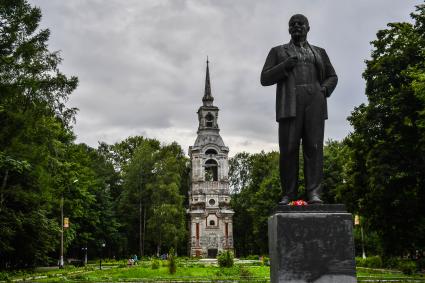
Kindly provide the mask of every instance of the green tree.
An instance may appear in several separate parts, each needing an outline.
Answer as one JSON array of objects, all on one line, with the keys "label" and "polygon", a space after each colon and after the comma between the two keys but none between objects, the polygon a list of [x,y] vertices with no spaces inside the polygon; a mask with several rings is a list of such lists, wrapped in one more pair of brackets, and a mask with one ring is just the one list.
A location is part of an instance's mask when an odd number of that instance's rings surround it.
[{"label": "green tree", "polygon": [[57,52],[51,52],[46,48],[50,30],[38,30],[41,14],[40,10],[31,6],[24,0],[11,1],[3,0],[0,3],[0,94],[0,166],[1,194],[0,211],[0,248],[0,266],[25,266],[45,263],[48,259],[48,255],[58,247],[58,220],[53,214],[55,203],[59,196],[56,185],[62,180],[62,186],[70,180],[64,180],[60,171],[67,147],[74,139],[70,126],[77,109],[65,107],[69,94],[76,88],[78,81],[76,77],[67,77],[59,71],[58,66],[61,60]]},{"label": "green tree", "polygon": [[324,160],[323,173],[324,177],[323,184],[322,200],[326,203],[330,204],[339,202],[344,201],[343,196],[340,192],[346,181],[344,178],[345,176],[344,171],[347,160],[348,154],[348,150],[344,142],[341,142],[333,140],[328,140],[324,146]]},{"label": "green tree", "polygon": [[[119,166],[122,170],[123,184],[123,190],[119,198],[120,202],[119,207],[120,215],[129,244],[127,248],[133,252],[137,250],[140,255],[144,256],[144,249],[146,230],[146,219],[149,208],[151,204],[150,193],[147,189],[147,185],[153,181],[154,173],[152,170],[155,163],[155,157],[160,148],[160,143],[155,140],[149,140],[142,137],[136,138],[129,138],[122,142],[113,145],[112,148],[117,154],[118,158],[120,159]],[[137,139],[137,145],[132,146]],[[125,143],[131,142],[130,146]],[[128,155],[128,157],[121,157]]]},{"label": "green tree", "polygon": [[174,248],[170,248],[168,255],[168,270],[170,274],[175,274],[177,269],[177,265],[176,261]]},{"label": "green tree", "polygon": [[249,185],[250,181],[250,166],[251,168],[250,159],[250,154],[245,152],[241,152],[236,154],[235,156],[229,159],[229,180],[231,189],[233,194],[238,194],[243,189]]},{"label": "green tree", "polygon": [[[280,184],[279,159],[279,152],[262,152],[257,154],[239,153],[229,160],[230,167],[229,172],[229,176],[230,182],[234,188],[233,192],[231,205],[235,212],[233,220],[234,228],[234,243],[236,251],[239,256],[245,256],[251,254],[268,254],[268,246],[267,220],[282,197],[282,192]],[[349,153],[348,147],[342,142],[330,140],[326,142],[324,149],[324,180],[323,184],[324,190],[323,198],[328,203],[332,203],[345,201],[346,197],[344,194],[344,179],[346,175],[346,167],[347,157]],[[300,152],[300,165],[299,196],[302,197],[304,190],[304,182],[302,160],[302,152]]]},{"label": "green tree", "polygon": [[[161,146],[157,140],[138,138],[138,144],[133,148],[128,160],[122,163],[123,190],[120,196],[120,213],[128,244],[127,251],[133,251],[138,250],[141,255],[146,251],[159,253],[162,247],[180,247],[179,251],[186,252],[181,243],[186,241],[185,220],[185,214],[183,204],[184,197],[183,193],[187,193],[188,176],[187,161],[180,146],[175,143],[169,145]],[[134,141],[136,139],[128,139],[122,143],[130,140]],[[128,145],[122,147],[128,149]],[[114,149],[119,148],[115,145]]]},{"label": "green tree", "polygon": [[425,4],[417,6],[416,12],[411,14],[415,23],[389,23],[387,29],[378,31],[376,40],[372,41],[373,49],[371,59],[366,62],[367,67],[363,75],[366,81],[366,93],[369,104],[363,104],[355,109],[349,119],[355,130],[349,137],[347,143],[350,149],[350,165],[347,183],[345,190],[351,202],[351,209],[364,217],[367,225],[379,235],[385,256],[401,255],[418,250],[424,250],[425,236],[425,217],[423,204],[425,200],[425,143],[424,119],[425,109],[424,75],[425,71]]},{"label": "green tree", "polygon": [[[251,254],[264,254],[268,253],[267,226],[267,220],[270,215],[282,196],[280,186],[279,170],[278,166],[279,162],[279,152],[274,152],[266,153],[261,151],[261,153],[249,155],[235,155],[235,158],[239,158],[238,162],[233,161],[233,163],[244,163],[238,167],[250,173],[247,177],[248,182],[241,188],[239,193],[232,195],[231,205],[235,212],[233,220],[234,228],[234,243],[236,251],[239,256],[245,256]],[[232,170],[230,177],[232,180],[233,174],[240,175],[236,170]]]},{"label": "green tree", "polygon": [[70,249],[70,254],[74,257],[79,255],[82,247],[89,247],[92,255],[98,255],[97,253],[93,254],[100,241],[107,243],[106,250],[109,254],[114,255],[113,250],[119,250],[120,239],[118,233],[119,223],[118,223],[113,200],[111,193],[111,187],[115,186],[118,180],[112,164],[107,161],[98,151],[84,144],[73,145],[68,146],[66,159],[73,169],[68,171],[74,172],[74,182],[68,190],[65,196],[65,202],[64,209],[71,222],[70,228],[66,231],[67,235],[74,235],[69,243]]},{"label": "green tree", "polygon": [[267,153],[261,152],[261,153],[253,155],[252,181],[251,188],[252,189],[251,202],[248,212],[253,220],[252,232],[257,249],[256,254],[268,254],[268,234],[267,221],[269,217],[273,212],[278,203],[282,197],[282,192],[280,184],[279,161],[279,152],[273,152]]},{"label": "green tree", "polygon": [[183,202],[184,198],[180,191],[180,187],[182,183],[182,178],[187,170],[185,170],[187,160],[180,146],[174,143],[167,146],[163,146],[159,152],[156,162],[153,168],[154,176],[154,181],[148,185],[148,189],[151,193],[151,211],[152,215],[147,223],[150,231],[150,237],[156,245],[156,249],[158,256],[161,252],[161,248],[164,244],[165,247],[179,247],[182,242],[186,242],[187,236],[185,221],[185,211]]}]

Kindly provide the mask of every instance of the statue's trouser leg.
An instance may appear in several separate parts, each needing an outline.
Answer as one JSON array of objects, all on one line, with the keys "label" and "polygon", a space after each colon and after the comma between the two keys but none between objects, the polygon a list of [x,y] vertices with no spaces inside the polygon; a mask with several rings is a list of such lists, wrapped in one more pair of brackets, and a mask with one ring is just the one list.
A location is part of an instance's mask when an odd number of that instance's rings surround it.
[{"label": "statue's trouser leg", "polygon": [[299,165],[299,153],[300,141],[302,136],[304,111],[305,106],[305,97],[309,96],[304,88],[297,89],[297,103],[296,110],[297,116],[279,120],[279,138],[280,160],[280,170],[281,186],[285,193],[290,199],[294,199],[298,193]]},{"label": "statue's trouser leg", "polygon": [[299,138],[297,134],[296,119],[297,118],[290,118],[282,119],[279,123],[279,137],[280,159],[280,173],[281,187],[284,193],[284,195],[288,196],[291,200],[295,199],[298,193],[298,182],[299,160]]},{"label": "statue's trouser leg", "polygon": [[310,200],[312,196],[320,196],[321,192],[321,185],[323,177],[323,150],[324,128],[324,110],[326,106],[326,99],[322,93],[321,93],[319,88],[313,88],[313,90],[308,98],[308,101],[304,110],[304,125],[302,133],[304,162],[304,176],[307,196]]}]

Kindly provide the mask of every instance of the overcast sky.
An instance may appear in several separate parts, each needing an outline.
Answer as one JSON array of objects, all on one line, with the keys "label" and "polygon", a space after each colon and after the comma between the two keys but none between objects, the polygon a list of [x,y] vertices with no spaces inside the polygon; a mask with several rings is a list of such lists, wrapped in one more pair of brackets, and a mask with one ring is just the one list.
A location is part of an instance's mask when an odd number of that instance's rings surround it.
[{"label": "overcast sky", "polygon": [[63,61],[60,69],[68,75],[76,75],[79,79],[79,86],[71,96],[69,106],[80,108],[74,128],[78,142],[83,142],[97,148],[98,141],[113,143],[134,135],[156,138],[165,143],[177,141],[187,153],[188,146],[194,144],[198,124],[196,112],[202,102],[205,78],[206,57],[209,56],[212,91],[215,105],[220,108],[218,120],[223,140],[230,149],[230,156],[241,151],[255,152],[277,150],[277,125],[275,121],[275,86],[262,87],[259,81],[261,69],[270,48],[288,42],[290,38],[287,29],[287,23],[291,15],[301,13],[307,16],[311,27],[308,37],[309,43],[325,48],[339,77],[337,88],[328,100],[329,118],[326,123],[325,138],[341,140],[352,130],[346,119],[355,107],[367,100],[364,93],[365,83],[361,76],[365,67],[364,60],[369,58],[371,49],[370,42],[375,39],[377,30],[385,28],[388,22],[411,21],[409,14],[423,1],[401,0],[176,0],[30,0],[31,3],[41,8],[43,16],[41,27],[51,29],[49,48],[53,51],[60,50]]}]

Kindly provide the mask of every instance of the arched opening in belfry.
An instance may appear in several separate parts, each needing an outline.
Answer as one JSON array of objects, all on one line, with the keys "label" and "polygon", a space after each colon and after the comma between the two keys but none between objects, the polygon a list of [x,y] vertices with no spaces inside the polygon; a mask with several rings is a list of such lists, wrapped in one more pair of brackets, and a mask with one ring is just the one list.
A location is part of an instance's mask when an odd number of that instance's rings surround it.
[{"label": "arched opening in belfry", "polygon": [[209,111],[208,113],[205,117],[206,123],[206,127],[213,127],[214,117]]},{"label": "arched opening in belfry", "polygon": [[213,159],[210,159],[205,162],[205,181],[217,181],[218,179],[218,166],[217,162]]}]

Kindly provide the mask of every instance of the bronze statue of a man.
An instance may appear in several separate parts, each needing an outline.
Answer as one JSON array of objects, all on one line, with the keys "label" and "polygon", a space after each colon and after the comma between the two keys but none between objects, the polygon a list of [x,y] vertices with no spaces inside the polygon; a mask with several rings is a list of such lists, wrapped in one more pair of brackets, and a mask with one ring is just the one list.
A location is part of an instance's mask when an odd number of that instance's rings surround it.
[{"label": "bronze statue of a man", "polygon": [[304,164],[305,185],[308,203],[313,204],[321,204],[321,185],[323,177],[323,153],[324,125],[327,118],[327,99],[336,87],[338,79],[325,50],[321,48],[311,45],[307,41],[307,34],[310,29],[308,20],[304,15],[296,14],[290,18],[289,25],[290,43],[274,47],[270,50],[261,73],[261,85],[266,86],[276,84],[276,119],[279,125],[280,171],[281,185],[285,193],[280,203],[286,205],[297,197],[298,191],[299,154],[300,141],[302,140]]}]

